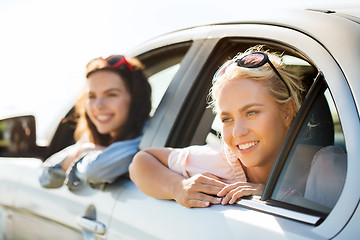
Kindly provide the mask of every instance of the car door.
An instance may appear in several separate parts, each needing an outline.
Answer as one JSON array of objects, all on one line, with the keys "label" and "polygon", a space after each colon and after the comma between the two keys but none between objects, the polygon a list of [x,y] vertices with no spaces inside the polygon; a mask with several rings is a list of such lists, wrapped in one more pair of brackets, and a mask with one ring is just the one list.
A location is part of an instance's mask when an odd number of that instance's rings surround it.
[{"label": "car door", "polygon": [[[191,74],[184,72],[184,76],[171,93],[171,100],[163,104],[162,113],[154,117],[152,124],[159,127],[146,133],[141,145],[143,148],[164,146],[181,147],[193,144],[204,144],[209,142],[218,141],[216,135],[217,125],[216,118],[206,106],[206,97],[211,83],[211,79],[217,68],[227,59],[253,45],[262,44],[271,49],[284,53],[284,58],[291,67],[305,72],[308,94],[301,109],[294,122],[269,179],[262,197],[244,199],[233,205],[227,206],[213,206],[202,209],[187,209],[172,201],[154,199],[143,194],[131,182],[127,182],[116,203],[109,239],[136,239],[140,238],[153,239],[184,239],[188,238],[203,239],[227,238],[276,239],[326,239],[335,237],[345,228],[356,210],[359,199],[358,189],[354,185],[359,179],[356,149],[350,142],[358,142],[360,134],[359,118],[353,95],[348,84],[354,79],[346,79],[344,71],[340,66],[343,60],[338,51],[324,33],[319,33],[314,28],[314,34],[290,27],[268,24],[249,24],[214,25],[208,32],[207,40],[201,39],[193,42],[203,45],[189,61],[183,64]],[[335,181],[341,184],[332,197],[332,204],[328,205],[317,199],[305,194],[307,184],[315,154],[322,148],[335,146],[341,148],[345,155],[338,171],[322,181]],[[326,125],[311,129],[315,137],[302,137],[310,125],[325,121]],[[359,230],[353,228],[348,231],[350,236],[358,236]],[[343,51],[350,53],[357,45],[351,45]],[[340,37],[337,41],[342,42],[341,32],[347,30],[338,28]],[[349,73],[348,77],[355,77],[359,75]],[[335,25],[339,24],[337,20],[332,19]],[[316,132],[328,134],[320,136]],[[293,199],[288,195],[293,192]],[[357,61],[354,55],[352,61]]]},{"label": "car door", "polygon": [[[65,186],[55,189],[46,189],[41,187],[38,181],[39,172],[42,161],[35,159],[24,159],[20,160],[16,160],[19,167],[18,169],[20,176],[14,198],[11,216],[13,223],[12,239],[46,239],[60,237],[66,239],[90,239],[97,235],[101,239],[106,239],[102,237],[105,233],[109,224],[117,194],[116,190],[110,189],[103,190],[99,189],[93,189],[89,187],[85,187],[75,191],[71,191]],[[96,225],[92,228],[91,224]]]}]

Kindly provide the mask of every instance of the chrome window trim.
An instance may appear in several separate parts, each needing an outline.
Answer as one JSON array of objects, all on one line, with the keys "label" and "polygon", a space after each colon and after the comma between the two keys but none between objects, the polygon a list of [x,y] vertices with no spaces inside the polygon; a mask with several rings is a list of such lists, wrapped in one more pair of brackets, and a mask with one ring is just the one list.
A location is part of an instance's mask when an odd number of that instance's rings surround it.
[{"label": "chrome window trim", "polygon": [[321,219],[321,217],[312,215],[291,210],[281,207],[270,205],[266,202],[260,200],[260,197],[254,197],[251,199],[243,199],[238,202],[237,205],[254,210],[259,211],[277,216],[283,217],[294,220],[313,225],[317,225]]}]

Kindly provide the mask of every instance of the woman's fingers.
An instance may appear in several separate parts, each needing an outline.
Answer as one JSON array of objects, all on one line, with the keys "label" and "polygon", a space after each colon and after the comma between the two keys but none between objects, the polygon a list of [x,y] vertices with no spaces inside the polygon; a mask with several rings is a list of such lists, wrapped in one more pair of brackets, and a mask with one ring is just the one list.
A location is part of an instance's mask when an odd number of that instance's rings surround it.
[{"label": "woman's fingers", "polygon": [[222,198],[216,197],[201,193],[195,193],[192,195],[187,195],[189,196],[185,198],[183,202],[178,202],[182,205],[189,208],[196,207],[207,207],[211,205],[212,204],[220,204],[222,200]]},{"label": "woman's fingers", "polygon": [[182,205],[186,207],[207,207],[211,204],[221,204],[222,198],[215,196],[219,191],[227,185],[212,176],[214,175],[208,174],[199,174],[187,179],[182,180],[182,190],[177,193],[175,200]]},{"label": "woman's fingers", "polygon": [[245,182],[239,182],[232,184],[228,185],[220,181],[220,179],[213,175],[209,173],[199,174],[184,180],[182,182],[181,190],[179,190],[175,200],[182,205],[189,208],[196,207],[207,207],[213,204],[232,204],[238,201],[242,197],[252,195],[261,195],[264,189],[264,185],[260,184],[256,184]]},{"label": "woman's fingers", "polygon": [[231,191],[239,187],[243,187],[244,188],[249,186],[250,185],[246,182],[239,182],[225,186],[222,190],[217,193],[217,196],[221,197],[225,196]]},{"label": "woman's fingers", "polygon": [[244,182],[240,182],[233,184],[229,185],[224,188],[217,194],[219,197],[223,197],[221,204],[225,205],[229,203],[230,204],[232,204],[236,202],[240,198],[245,196],[254,195],[261,195],[264,189],[264,185],[260,184],[255,184]]},{"label": "woman's fingers", "polygon": [[[236,188],[230,191],[224,196],[222,201],[221,204],[224,205],[228,204],[228,203],[232,204],[239,198],[243,196],[245,196],[245,191],[247,188],[243,186],[239,186],[241,187],[236,187]],[[251,195],[251,194],[252,193],[248,194]],[[233,198],[237,197],[236,198],[236,199]]]}]

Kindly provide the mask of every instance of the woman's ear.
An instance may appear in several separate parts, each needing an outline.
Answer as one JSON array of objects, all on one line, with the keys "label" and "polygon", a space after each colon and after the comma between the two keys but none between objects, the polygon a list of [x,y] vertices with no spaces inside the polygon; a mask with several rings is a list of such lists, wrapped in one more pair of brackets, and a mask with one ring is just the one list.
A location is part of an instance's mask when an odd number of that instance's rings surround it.
[{"label": "woman's ear", "polygon": [[290,127],[290,125],[295,115],[295,103],[294,99],[291,99],[285,103],[284,106],[284,116],[285,123],[287,127]]}]

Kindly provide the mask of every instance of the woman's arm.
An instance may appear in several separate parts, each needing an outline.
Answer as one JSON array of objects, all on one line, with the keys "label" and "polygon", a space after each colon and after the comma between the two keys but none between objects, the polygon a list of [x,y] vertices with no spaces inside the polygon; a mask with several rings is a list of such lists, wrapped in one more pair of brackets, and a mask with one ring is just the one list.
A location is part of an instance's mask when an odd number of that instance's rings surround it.
[{"label": "woman's arm", "polygon": [[79,142],[75,145],[77,146],[71,153],[70,151],[68,155],[61,163],[61,168],[66,171],[66,170],[82,157],[88,153],[94,151],[100,151],[104,149],[105,149],[105,147],[88,142],[82,143]]},{"label": "woman's arm", "polygon": [[174,199],[180,204],[186,207],[206,207],[212,204],[218,204],[221,202],[221,198],[215,196],[226,184],[220,181],[214,176],[210,174],[199,174],[190,178],[186,178],[169,169],[167,161],[169,155],[172,149],[168,148],[154,148],[141,151],[136,154],[129,168],[130,176],[131,180],[145,193],[151,196],[162,199]]},{"label": "woman's arm", "polygon": [[66,172],[62,169],[61,165],[64,160],[70,155],[77,151],[77,144],[74,144],[54,154],[45,161],[42,165],[40,171],[39,181],[41,186],[47,188],[57,188],[62,186],[66,177]]},{"label": "woman's arm", "polygon": [[118,177],[128,172],[128,168],[135,154],[138,150],[138,146],[142,137],[139,137],[134,139],[116,142],[112,144],[102,151],[100,149],[89,152],[82,159],[77,165],[76,170],[76,175],[81,181],[86,182],[92,185],[95,185],[103,183],[111,183],[115,181]]}]

